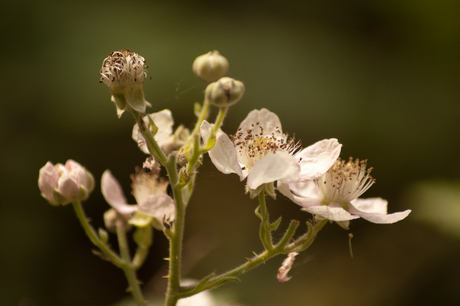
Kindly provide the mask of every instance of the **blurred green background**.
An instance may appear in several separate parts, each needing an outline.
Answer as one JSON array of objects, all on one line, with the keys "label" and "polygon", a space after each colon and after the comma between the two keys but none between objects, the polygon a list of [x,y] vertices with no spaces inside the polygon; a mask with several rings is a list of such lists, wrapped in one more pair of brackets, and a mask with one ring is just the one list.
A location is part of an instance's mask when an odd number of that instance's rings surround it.
[{"label": "blurred green background", "polygon": [[[51,207],[40,197],[37,185],[38,171],[48,160],[62,163],[71,158],[86,166],[98,180],[105,169],[111,169],[129,195],[129,175],[145,158],[131,138],[133,120],[128,113],[118,120],[107,87],[99,82],[98,72],[104,59],[111,50],[126,49],[137,51],[146,58],[152,80],[145,80],[145,93],[155,112],[169,107],[177,123],[194,126],[193,103],[202,99],[204,84],[193,75],[191,67],[195,57],[217,48],[230,62],[229,75],[246,83],[246,93],[242,101],[232,107],[224,126],[226,132],[233,133],[250,110],[266,107],[280,116],[285,131],[294,132],[307,145],[322,139],[336,137],[343,144],[342,157],[367,158],[377,182],[364,196],[380,196],[389,200],[389,212],[413,209],[412,214],[404,221],[391,225],[376,225],[360,220],[352,221],[354,259],[349,256],[348,233],[334,224],[327,226],[310,249],[298,256],[289,283],[279,284],[275,275],[283,259],[279,257],[242,277],[242,282],[229,284],[212,292],[229,304],[252,305],[455,305],[460,303],[460,164],[457,159],[459,144],[460,1],[454,0],[428,1],[401,0],[379,1],[192,1],[2,1],[1,8],[2,107],[0,114],[1,211],[0,216],[0,300],[2,305],[41,306],[112,305],[126,296],[126,282],[121,271],[91,254],[92,246],[80,227],[71,207]],[[187,278],[199,278],[213,271],[219,273],[231,268],[262,249],[258,238],[258,220],[253,212],[258,204],[244,195],[244,186],[235,175],[224,175],[216,171],[206,156],[188,213],[185,253],[192,259],[184,264]],[[138,275],[150,293],[160,295],[164,290],[161,276],[165,274],[162,258],[167,256],[167,240],[158,231],[148,262]],[[272,218],[283,215],[285,223],[293,218],[305,221],[309,216],[281,195],[268,203]],[[102,214],[108,207],[100,193],[99,183],[84,208],[95,226],[102,226]]]}]

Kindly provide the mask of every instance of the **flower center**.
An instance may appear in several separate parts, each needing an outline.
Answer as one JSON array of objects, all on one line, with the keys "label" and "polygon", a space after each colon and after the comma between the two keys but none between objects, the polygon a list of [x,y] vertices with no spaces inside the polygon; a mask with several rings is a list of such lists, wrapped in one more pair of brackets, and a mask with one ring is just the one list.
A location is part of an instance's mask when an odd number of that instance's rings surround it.
[{"label": "flower center", "polygon": [[147,74],[143,69],[149,67],[145,65],[145,59],[136,53],[126,50],[122,50],[120,51],[116,51],[109,53],[109,56],[103,61],[103,65],[100,71],[100,83],[104,82],[109,87],[115,86],[122,87],[134,83],[142,83]]},{"label": "flower center", "polygon": [[230,138],[236,148],[239,162],[244,165],[245,169],[249,169],[266,155],[270,153],[275,153],[279,151],[284,151],[293,155],[301,148],[301,141],[295,139],[295,134],[291,136],[282,133],[278,127],[275,128],[275,132],[270,135],[266,135],[262,126],[257,122],[256,124],[252,124],[252,129],[243,132],[240,127],[236,135],[230,135]]},{"label": "flower center", "polygon": [[372,168],[366,169],[367,160],[360,161],[357,158],[354,162],[351,157],[347,163],[339,158],[331,168],[320,178],[315,181],[325,198],[325,203],[338,202],[342,205],[348,205],[349,202],[356,199],[372,186],[375,182],[375,180],[370,174]]},{"label": "flower center", "polygon": [[137,203],[142,203],[145,199],[151,195],[155,195],[164,193],[165,195],[167,188],[168,182],[161,178],[160,179],[158,173],[152,172],[146,172],[142,169],[136,169],[136,174],[131,175],[132,183],[132,193],[135,198]]}]

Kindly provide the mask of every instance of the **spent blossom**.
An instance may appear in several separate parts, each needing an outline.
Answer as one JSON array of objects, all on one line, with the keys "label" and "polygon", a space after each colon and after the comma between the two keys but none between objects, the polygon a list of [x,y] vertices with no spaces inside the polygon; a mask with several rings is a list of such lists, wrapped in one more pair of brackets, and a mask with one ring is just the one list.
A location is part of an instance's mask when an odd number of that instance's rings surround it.
[{"label": "spent blossom", "polygon": [[129,223],[139,227],[144,227],[151,223],[157,230],[162,230],[163,226],[163,220],[173,221],[175,209],[173,199],[166,194],[166,190],[168,182],[159,179],[157,174],[153,173],[148,173],[141,171],[132,176],[132,193],[138,205],[130,205],[124,196],[123,191],[119,183],[113,176],[108,169],[102,174],[101,187],[102,193],[107,202],[114,209],[119,213],[123,215],[132,215],[134,212],[134,216],[130,218]]},{"label": "spent blossom", "polygon": [[394,223],[407,217],[411,210],[387,214],[387,201],[380,198],[359,199],[359,197],[375,183],[375,179],[370,174],[372,168],[366,169],[367,160],[358,161],[351,158],[347,163],[339,158],[329,170],[320,177],[313,181],[301,182],[280,183],[278,186],[279,191],[301,206],[308,212],[326,219],[337,222],[347,229],[349,221],[360,217],[374,223],[385,224]]},{"label": "spent blossom", "polygon": [[84,200],[88,198],[89,194],[94,188],[94,179],[91,173],[88,171],[78,163],[72,160],[69,160],[63,165],[59,163],[55,165],[48,161],[40,170],[38,183],[41,194],[51,205],[64,205],[76,200]]},{"label": "spent blossom", "polygon": [[[302,149],[300,141],[282,132],[280,120],[277,115],[265,109],[251,111],[246,118],[240,125],[236,134],[229,137],[219,129],[216,134],[216,143],[209,153],[210,158],[218,170],[226,174],[235,173],[240,176],[240,180],[247,178],[248,189],[255,190],[261,185],[277,181],[289,182],[311,180],[319,177],[331,167],[340,154],[341,146],[336,139],[326,139],[318,142],[306,148]],[[201,129],[201,134],[205,141],[210,137],[213,126],[204,120]]]},{"label": "spent blossom", "polygon": [[107,85],[112,96],[112,102],[116,104],[118,117],[122,115],[125,110],[131,109],[141,113],[145,113],[146,107],[151,105],[144,99],[143,82],[147,74],[144,68],[147,68],[145,59],[138,54],[128,50],[112,51],[103,62],[102,67],[99,72],[100,78],[100,82]]},{"label": "spent blossom", "polygon": [[292,252],[290,253],[289,253],[287,258],[283,261],[282,265],[279,269],[278,271],[277,278],[279,282],[285,282],[291,279],[293,277],[287,275],[289,271],[290,271],[295,260],[295,257],[299,254],[296,252]]}]

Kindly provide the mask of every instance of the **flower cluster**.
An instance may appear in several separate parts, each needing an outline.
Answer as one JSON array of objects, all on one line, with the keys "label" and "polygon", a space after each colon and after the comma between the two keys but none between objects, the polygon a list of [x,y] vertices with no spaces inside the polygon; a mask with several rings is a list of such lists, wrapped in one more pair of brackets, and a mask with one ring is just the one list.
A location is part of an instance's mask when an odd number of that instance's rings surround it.
[{"label": "flower cluster", "polygon": [[[300,141],[282,132],[280,120],[277,115],[265,109],[252,111],[240,125],[236,134],[228,136],[220,130],[217,134],[216,145],[210,150],[209,155],[216,168],[225,174],[236,173],[243,181],[246,177],[248,189],[253,191],[264,184],[269,184],[276,181],[279,191],[309,212],[316,216],[338,222],[345,227],[349,226],[347,221],[361,217],[371,222],[378,223],[393,223],[403,219],[409,214],[411,210],[387,215],[387,201],[377,198],[363,200],[358,198],[376,181],[369,174],[371,169],[366,170],[366,161],[352,160],[345,162],[339,158],[341,146],[336,139],[326,139],[302,149]],[[201,127],[202,136],[206,141],[213,126],[205,121]]]},{"label": "flower cluster", "polygon": [[[296,256],[310,246],[319,231],[329,222],[336,222],[347,230],[350,220],[361,218],[374,223],[387,224],[399,221],[407,217],[411,210],[387,214],[387,201],[380,198],[360,198],[375,182],[366,160],[352,159],[345,161],[340,158],[342,144],[335,138],[324,139],[305,147],[296,135],[284,132],[278,115],[264,108],[251,111],[241,123],[234,134],[226,134],[221,127],[230,107],[241,100],[246,90],[243,82],[225,76],[229,68],[227,59],[215,51],[197,57],[192,68],[196,76],[208,83],[204,93],[203,103],[194,103],[194,113],[197,118],[195,126],[190,130],[181,125],[175,128],[172,113],[167,109],[146,115],[146,108],[152,105],[144,99],[143,82],[147,75],[144,57],[128,50],[112,51],[104,61],[99,73],[101,82],[108,86],[119,117],[126,111],[132,113],[136,121],[131,136],[141,151],[149,155],[143,166],[151,171],[137,169],[132,178],[132,194],[137,204],[129,204],[121,186],[109,170],[102,172],[101,191],[110,208],[104,215],[105,228],[117,234],[120,256],[111,249],[108,238],[109,233],[105,229],[93,230],[80,202],[87,199],[94,188],[94,179],[91,173],[74,161],[68,160],[65,165],[48,163],[40,169],[38,183],[41,194],[52,205],[64,205],[71,203],[88,237],[101,250],[94,252],[123,270],[128,281],[131,293],[138,306],[146,306],[135,272],[143,265],[152,242],[153,228],[164,232],[170,243],[168,286],[165,305],[211,305],[215,303],[206,291],[234,279],[278,254],[288,254],[278,271],[277,277],[280,282],[287,282]],[[264,251],[229,272],[219,275],[211,274],[196,282],[181,281],[181,263],[186,211],[195,186],[197,170],[207,152],[218,171],[227,174],[235,173],[241,181],[246,180],[246,191],[252,199],[258,196],[259,204],[254,214],[261,220],[259,235]],[[308,231],[297,237],[298,221],[292,219],[281,239],[273,239],[272,232],[277,231],[282,219],[271,222],[265,200],[267,194],[275,199],[278,191],[314,216],[314,221],[307,222]],[[131,257],[127,234],[133,226],[133,241],[137,246],[135,255]],[[209,121],[210,110],[213,106],[219,108],[215,121]],[[168,180],[159,177],[159,172],[166,172]]]}]

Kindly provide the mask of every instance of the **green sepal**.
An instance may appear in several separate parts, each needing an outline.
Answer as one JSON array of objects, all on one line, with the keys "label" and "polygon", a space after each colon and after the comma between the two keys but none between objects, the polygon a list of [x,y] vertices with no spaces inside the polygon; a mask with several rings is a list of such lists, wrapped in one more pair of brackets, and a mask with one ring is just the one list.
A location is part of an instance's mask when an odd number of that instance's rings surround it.
[{"label": "green sepal", "polygon": [[157,133],[159,129],[156,125],[153,120],[149,115],[148,118],[150,126],[150,131],[151,131],[153,136],[155,136]]},{"label": "green sepal", "polygon": [[267,231],[275,231],[279,226],[281,222],[282,218],[281,215],[277,220],[269,225],[267,229],[269,230]]},{"label": "green sepal", "polygon": [[133,238],[135,242],[139,247],[144,248],[148,248],[152,243],[152,236],[150,232],[152,229],[149,227],[143,227],[141,228],[137,228],[133,234]]},{"label": "green sepal", "polygon": [[108,240],[108,235],[107,230],[106,232],[103,228],[99,228],[98,231],[98,233],[99,237],[103,244],[107,244]]}]

